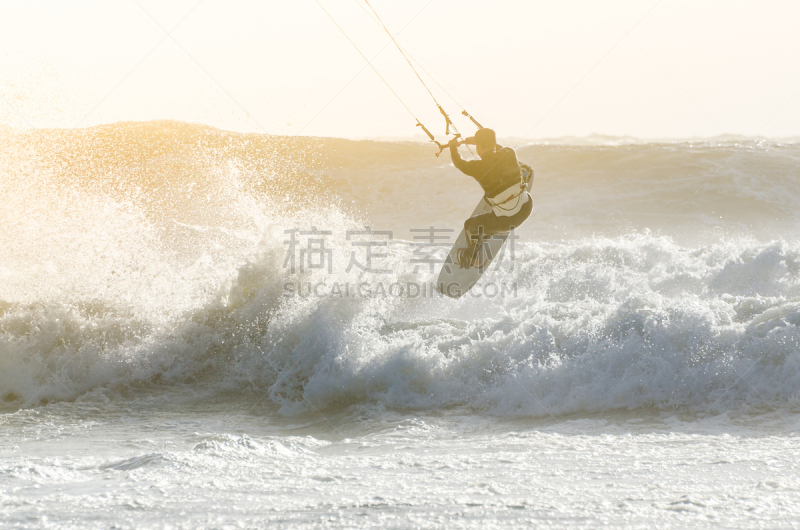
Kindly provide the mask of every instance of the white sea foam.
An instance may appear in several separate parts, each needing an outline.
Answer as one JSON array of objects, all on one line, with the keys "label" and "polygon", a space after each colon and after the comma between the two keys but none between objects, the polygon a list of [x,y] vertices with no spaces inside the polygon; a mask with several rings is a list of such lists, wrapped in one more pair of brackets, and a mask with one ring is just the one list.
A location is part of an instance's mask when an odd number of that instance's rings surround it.
[{"label": "white sea foam", "polygon": [[[687,251],[665,238],[642,235],[520,247],[512,272],[500,267],[484,280],[517,286],[513,295],[452,300],[438,296],[412,299],[401,297],[286,296],[282,253],[276,251],[242,267],[226,295],[160,326],[104,307],[57,304],[9,305],[2,318],[4,356],[1,387],[11,402],[75,398],[96,387],[125,388],[131,385],[199,385],[205,397],[223,393],[244,394],[260,390],[285,414],[369,403],[402,409],[440,409],[462,405],[501,415],[555,415],[644,408],[717,413],[740,407],[795,407],[800,371],[800,248],[782,241],[764,245],[731,242]],[[413,276],[401,272],[392,281]],[[378,283],[386,277],[363,278]]]},{"label": "white sea foam", "polygon": [[[719,145],[533,146],[523,158],[542,159],[536,211],[515,250],[489,272],[472,294],[456,301],[433,295],[428,264],[414,263],[420,244],[398,229],[386,241],[388,274],[362,272],[353,262],[357,249],[345,234],[371,223],[340,207],[351,192],[362,201],[383,178],[354,177],[365,167],[396,169],[407,182],[415,162],[404,162],[417,146],[347,142],[306,146],[318,161],[280,162],[284,144],[192,126],[158,123],[123,125],[73,137],[56,131],[41,147],[15,136],[5,144],[7,210],[0,321],[0,392],[11,409],[54,400],[70,400],[99,388],[114,400],[133,386],[145,393],[154,386],[198,387],[203,397],[262,393],[283,414],[375,403],[389,408],[439,410],[460,405],[498,415],[558,415],[627,409],[688,410],[712,414],[742,407],[795,408],[800,348],[800,258],[796,242],[780,237],[781,221],[764,218],[777,237],[765,240],[752,229],[708,243],[686,244],[682,229],[664,229],[690,221],[705,237],[748,225],[746,214],[729,208],[731,202],[788,212],[798,203],[785,176],[798,156],[793,146],[732,143]],[[286,244],[293,230],[301,230],[298,249],[325,244],[333,267],[291,271],[294,260],[309,260]],[[437,223],[436,214],[402,199],[383,201],[387,215],[412,212],[422,226]],[[91,164],[78,164],[79,174],[52,166],[59,149],[92,154]],[[600,234],[566,239],[532,238],[552,221],[580,234],[593,225]],[[328,191],[282,182],[302,165],[320,181],[330,180]],[[581,203],[593,185],[598,194],[591,210],[567,212],[570,201]],[[99,153],[96,143],[116,145],[116,134],[128,139],[127,153]],[[548,176],[573,168],[556,199]],[[617,171],[614,179],[584,165],[610,159]],[[715,211],[727,208],[726,219],[704,222],[702,202]],[[655,232],[639,225],[646,210],[662,227]],[[672,223],[670,208],[692,214]],[[625,222],[612,214],[620,208],[630,211]],[[338,188],[337,201],[318,202]],[[684,171],[666,172],[666,161],[672,162]],[[353,171],[343,188],[336,176]]]}]

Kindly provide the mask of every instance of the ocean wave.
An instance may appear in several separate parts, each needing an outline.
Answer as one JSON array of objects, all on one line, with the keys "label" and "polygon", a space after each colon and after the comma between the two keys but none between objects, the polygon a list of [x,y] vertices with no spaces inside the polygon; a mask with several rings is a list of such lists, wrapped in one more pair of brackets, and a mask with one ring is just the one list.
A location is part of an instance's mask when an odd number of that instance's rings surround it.
[{"label": "ocean wave", "polygon": [[[494,264],[472,293],[456,301],[435,295],[432,269],[420,264],[409,228],[458,228],[471,204],[469,182],[419,144],[283,138],[231,133],[197,125],[154,122],[113,125],[74,131],[38,131],[4,136],[0,145],[2,207],[0,239],[0,406],[8,410],[101,395],[116,401],[160,391],[186,392],[186,399],[232,399],[289,415],[369,404],[405,410],[465,407],[490,414],[548,416],[626,409],[685,410],[714,413],[743,408],[795,408],[800,358],[800,250],[793,237],[800,198],[795,191],[798,146],[746,141],[599,146],[543,145],[520,148],[520,158],[535,163],[536,213],[521,230],[514,256]],[[400,223],[384,248],[390,269],[384,275],[355,267],[347,231],[392,228],[382,224]],[[291,271],[286,238],[301,231],[306,234],[330,232],[325,249],[335,266]],[[685,243],[682,232],[706,233],[705,241]]]},{"label": "ocean wave", "polygon": [[[161,328],[103,306],[28,305],[4,304],[0,321],[0,390],[8,407],[75,398],[98,387],[112,399],[121,398],[134,387],[196,387],[203,399],[261,400],[286,415],[373,403],[396,409],[439,409],[462,406],[497,415],[555,416],[625,409],[687,410],[717,414],[739,408],[795,407],[800,373],[800,247],[780,241],[765,245],[727,243],[687,251],[669,239],[641,235],[558,244],[522,246],[515,264],[486,273],[486,281],[517,283],[515,297],[452,300],[439,297],[288,297],[283,284],[291,277],[282,266],[282,254],[266,255],[243,266],[224,297]],[[391,279],[409,281],[409,270]]]}]

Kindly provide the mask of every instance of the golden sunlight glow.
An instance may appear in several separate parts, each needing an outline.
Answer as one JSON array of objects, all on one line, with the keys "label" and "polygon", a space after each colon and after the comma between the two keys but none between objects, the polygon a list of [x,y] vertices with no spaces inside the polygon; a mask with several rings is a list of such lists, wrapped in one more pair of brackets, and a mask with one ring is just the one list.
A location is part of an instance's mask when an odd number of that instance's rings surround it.
[{"label": "golden sunlight glow", "polygon": [[[505,137],[536,138],[601,134],[646,137],[686,137],[734,134],[783,137],[800,136],[800,71],[798,67],[800,4],[792,1],[576,0],[557,2],[450,0],[371,1],[400,43],[471,113]],[[425,139],[409,115],[314,0],[282,1],[155,0],[66,2],[39,0],[3,2],[0,6],[0,124],[14,129],[87,126],[133,120],[173,119],[247,132],[295,135]],[[361,0],[319,0],[421,120],[439,136],[445,129],[436,107]],[[456,116],[461,109],[434,84],[430,83],[442,104]]]}]

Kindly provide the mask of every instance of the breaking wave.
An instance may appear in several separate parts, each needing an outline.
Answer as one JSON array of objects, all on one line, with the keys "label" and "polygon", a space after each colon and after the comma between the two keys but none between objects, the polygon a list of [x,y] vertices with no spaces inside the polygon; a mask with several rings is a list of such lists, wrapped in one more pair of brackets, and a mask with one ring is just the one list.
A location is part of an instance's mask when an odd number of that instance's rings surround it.
[{"label": "breaking wave", "polygon": [[[392,270],[383,274],[350,267],[352,247],[342,236],[347,230],[364,230],[363,214],[347,200],[347,190],[360,185],[351,175],[370,167],[395,167],[419,146],[368,143],[375,157],[355,158],[344,141],[306,139],[301,149],[290,140],[230,133],[169,122],[118,125],[70,133],[56,131],[6,136],[3,144],[4,244],[0,272],[0,397],[7,410],[92,395],[118,401],[166,389],[182,399],[256,402],[285,415],[371,404],[388,408],[434,410],[460,407],[495,415],[554,416],[636,409],[679,410],[713,414],[734,410],[796,409],[800,384],[800,246],[783,232],[766,239],[742,230],[710,243],[686,244],[677,236],[630,225],[618,233],[560,239],[522,237],[514,253],[484,276],[484,288],[455,301],[422,290],[408,291],[411,284],[425,289],[433,275],[414,261],[415,247],[410,238],[394,237],[385,248]],[[292,271],[287,265],[287,230],[322,226],[334,234],[326,242],[337,267]],[[610,147],[604,156],[628,157],[616,150],[640,149],[638,156],[664,156],[676,146]],[[737,200],[777,201],[787,209],[798,204],[791,195],[765,192],[760,199],[740,192]],[[706,164],[737,148],[727,145],[708,149]],[[631,198],[614,186],[605,200],[622,204]],[[655,189],[649,198],[640,190],[635,202],[657,202],[666,195]],[[552,166],[566,147],[541,157]],[[586,190],[565,186],[563,194],[581,197]],[[349,174],[348,188],[336,183],[336,175]],[[405,166],[404,174],[429,170]],[[729,188],[700,194],[732,194]],[[367,284],[360,293],[344,287]],[[412,207],[387,203],[383,209]]]}]

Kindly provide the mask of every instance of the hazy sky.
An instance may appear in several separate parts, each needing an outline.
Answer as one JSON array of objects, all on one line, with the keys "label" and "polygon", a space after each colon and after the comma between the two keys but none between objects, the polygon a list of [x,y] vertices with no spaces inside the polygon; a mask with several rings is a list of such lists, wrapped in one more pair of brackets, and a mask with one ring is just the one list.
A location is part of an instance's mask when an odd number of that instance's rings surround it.
[{"label": "hazy sky", "polygon": [[[496,128],[500,136],[536,138],[598,134],[664,138],[734,134],[786,137],[800,137],[800,3],[796,0],[569,0],[558,1],[370,0],[387,25],[423,67],[485,125]],[[16,128],[85,126],[127,120],[176,119],[240,131],[352,137],[424,137],[414,121],[314,0],[257,1],[251,0],[0,0],[0,124]],[[319,0],[424,123],[443,140],[444,122],[427,93],[377,23],[369,17],[364,0]],[[451,114],[461,109],[432,82],[433,93]],[[461,117],[462,132],[475,130]]]}]

